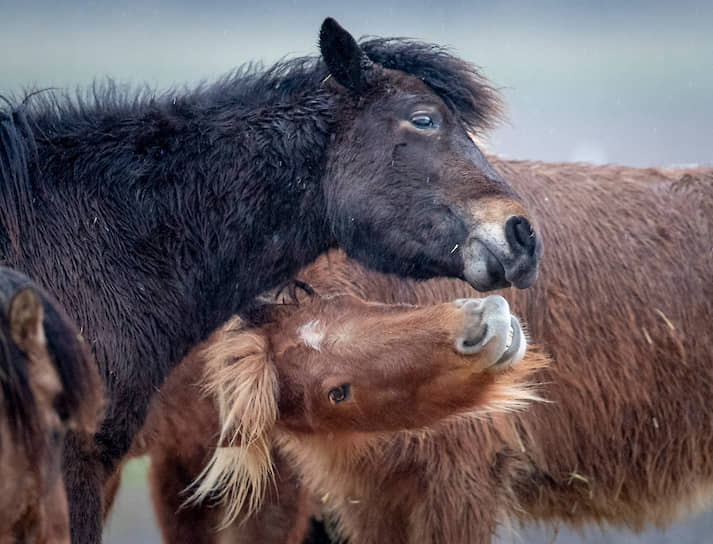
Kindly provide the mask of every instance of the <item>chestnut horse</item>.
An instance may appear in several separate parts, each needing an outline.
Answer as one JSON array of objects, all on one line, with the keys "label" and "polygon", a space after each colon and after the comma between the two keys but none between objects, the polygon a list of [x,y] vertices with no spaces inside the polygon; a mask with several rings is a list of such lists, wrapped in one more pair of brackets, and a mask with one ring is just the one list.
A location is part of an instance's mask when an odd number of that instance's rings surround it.
[{"label": "chestnut horse", "polygon": [[2,348],[0,352],[0,544],[23,542],[69,544],[69,523],[65,490],[61,475],[62,443],[66,431],[71,428],[87,441],[96,430],[100,415],[101,399],[101,383],[94,363],[75,329],[51,299],[25,276],[11,269],[0,267],[0,340]]},{"label": "chestnut horse", "polygon": [[[311,508],[305,507],[309,500],[288,492],[276,497],[269,481],[279,476],[281,488],[299,483],[281,480],[295,471],[284,463],[284,455],[276,451],[278,474],[273,471],[272,445],[281,439],[301,450],[308,460],[315,454],[330,462],[331,474],[350,474],[369,465],[370,452],[379,450],[381,440],[400,430],[425,428],[453,414],[515,409],[533,398],[531,391],[519,385],[543,360],[532,356],[520,364],[527,342],[516,318],[511,315],[507,303],[499,296],[426,306],[388,305],[364,302],[350,295],[323,298],[316,296],[299,304],[269,305],[269,316],[260,310],[260,328],[243,319],[234,318],[180,364],[154,399],[146,425],[133,445],[132,455],[151,454],[155,502],[165,501],[162,520],[165,542],[210,542],[222,515],[229,522],[257,511],[266,490],[268,506],[281,516],[262,527],[265,510],[249,523],[251,535],[244,526],[240,538],[259,542],[301,542]],[[167,478],[163,468],[173,469],[176,455],[182,465],[200,471],[214,452],[202,474],[193,500],[187,505],[185,491],[197,474],[185,471],[186,479]],[[209,397],[199,395],[199,382],[205,372]],[[197,498],[214,504],[215,508],[194,503]],[[170,521],[179,512],[181,525]],[[224,513],[221,502],[230,505]]]},{"label": "chestnut horse", "polygon": [[477,69],[435,45],[400,39],[373,39],[359,43],[332,19],[326,19],[320,29],[320,57],[292,59],[263,70],[246,67],[214,84],[190,91],[128,95],[111,83],[74,98],[51,92],[35,93],[0,110],[0,262],[25,271],[57,297],[92,344],[110,400],[106,416],[91,452],[69,450],[66,457],[73,541],[84,544],[101,541],[100,491],[103,481],[128,450],[135,433],[141,428],[152,396],[172,367],[191,349],[260,293],[281,284],[327,249],[338,246],[371,268],[416,277],[450,276],[464,278],[482,291],[509,285],[525,288],[535,281],[542,245],[516,193],[492,167],[467,134],[488,128],[498,116],[498,98]]},{"label": "chestnut horse", "polygon": [[[539,283],[527,293],[508,292],[514,311],[526,319],[532,341],[543,345],[554,362],[533,377],[547,403],[536,403],[526,411],[489,420],[463,419],[435,426],[433,431],[416,441],[411,433],[394,434],[372,458],[371,464],[352,475],[362,489],[378,484],[378,494],[350,496],[351,502],[339,498],[345,479],[328,479],[313,464],[310,472],[288,477],[323,489],[318,495],[339,521],[336,531],[355,535],[353,542],[369,542],[372,526],[388,522],[395,513],[403,523],[389,528],[382,542],[489,542],[498,524],[510,519],[580,524],[602,522],[639,529],[651,524],[663,526],[708,504],[713,486],[713,413],[710,394],[713,389],[710,318],[713,314],[713,251],[713,169],[667,171],[621,167],[496,160],[495,165],[513,180],[531,208],[540,211],[544,235],[553,242],[543,261]],[[475,294],[463,283],[445,279],[420,283],[371,273],[335,254],[308,268],[301,277],[322,294],[349,292],[378,301],[427,304]],[[201,466],[182,466],[180,458],[158,447],[151,478],[155,489],[164,488],[187,471],[197,475]],[[181,511],[171,520],[169,499],[153,494],[164,523],[181,523]],[[423,529],[435,516],[444,520],[434,535]]]}]

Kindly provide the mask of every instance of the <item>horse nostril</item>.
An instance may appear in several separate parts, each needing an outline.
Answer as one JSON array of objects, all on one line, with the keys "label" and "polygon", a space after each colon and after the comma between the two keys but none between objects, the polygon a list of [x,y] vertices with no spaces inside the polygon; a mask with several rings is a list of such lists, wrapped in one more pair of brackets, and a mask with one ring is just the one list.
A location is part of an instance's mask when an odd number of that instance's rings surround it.
[{"label": "horse nostril", "polygon": [[473,337],[469,338],[464,338],[461,345],[465,348],[471,348],[476,346],[482,342],[485,339],[488,332],[488,325],[486,324],[481,330],[480,332]]},{"label": "horse nostril", "polygon": [[536,235],[529,221],[524,216],[511,216],[506,223],[505,228],[506,237],[509,244],[513,250],[519,253],[525,253],[523,252],[533,253],[536,245]]}]

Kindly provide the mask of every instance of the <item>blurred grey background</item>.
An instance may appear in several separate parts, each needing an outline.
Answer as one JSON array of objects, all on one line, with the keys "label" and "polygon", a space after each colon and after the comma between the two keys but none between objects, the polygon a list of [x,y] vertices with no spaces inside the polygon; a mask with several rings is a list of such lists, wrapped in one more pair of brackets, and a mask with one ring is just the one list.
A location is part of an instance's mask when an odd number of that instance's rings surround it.
[{"label": "blurred grey background", "polygon": [[[104,0],[66,1],[0,1],[0,94],[22,93],[22,89],[51,87],[74,88],[108,76],[124,82],[162,88],[208,82],[247,60],[260,60],[268,64],[282,57],[316,53],[318,27],[326,15],[334,16],[355,35],[408,36],[451,46],[457,54],[477,64],[503,92],[511,121],[491,134],[486,147],[503,157],[563,161],[611,162],[639,166],[669,166],[713,163],[713,0],[660,3],[641,1],[508,1],[364,0],[340,5],[310,0],[266,1],[217,1],[161,0],[120,2]],[[518,530],[519,537],[504,533],[500,542],[611,543],[713,543],[713,515],[705,514],[663,532],[652,531],[638,537],[627,532],[593,529],[584,536],[550,528]],[[106,534],[108,543],[159,542],[144,484],[145,459],[129,464],[120,497]]]}]

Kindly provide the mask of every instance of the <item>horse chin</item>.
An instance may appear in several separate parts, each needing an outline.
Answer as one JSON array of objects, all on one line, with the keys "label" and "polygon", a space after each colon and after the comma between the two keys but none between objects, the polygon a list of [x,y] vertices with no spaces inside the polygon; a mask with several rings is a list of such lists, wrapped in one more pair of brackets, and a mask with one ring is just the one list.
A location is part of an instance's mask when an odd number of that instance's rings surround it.
[{"label": "horse chin", "polygon": [[513,286],[520,289],[530,288],[535,282],[538,276],[538,268],[537,261],[542,252],[541,245],[533,251],[514,251],[509,243],[500,237],[495,229],[490,228],[481,230],[476,234],[472,235],[466,242],[462,252],[464,267],[463,277],[475,288],[481,291],[486,291]]}]

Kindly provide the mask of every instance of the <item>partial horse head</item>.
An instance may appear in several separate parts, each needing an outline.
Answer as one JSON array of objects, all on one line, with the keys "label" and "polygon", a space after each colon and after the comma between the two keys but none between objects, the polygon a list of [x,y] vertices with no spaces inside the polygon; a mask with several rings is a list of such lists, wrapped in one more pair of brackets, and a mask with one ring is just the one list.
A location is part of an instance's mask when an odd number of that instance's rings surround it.
[{"label": "partial horse head", "polygon": [[227,500],[229,517],[233,518],[248,501],[249,510],[256,508],[271,472],[270,449],[276,432],[350,442],[355,437],[407,429],[421,429],[454,414],[476,411],[486,412],[520,407],[529,394],[517,386],[525,380],[517,362],[525,355],[526,339],[516,318],[510,314],[508,303],[499,295],[432,306],[394,306],[367,302],[347,295],[330,298],[316,297],[301,305],[281,305],[261,308],[246,320],[237,317],[216,333],[198,355],[206,360],[207,390],[215,397],[221,420],[220,446],[203,474],[195,496],[199,498],[217,494]]},{"label": "partial horse head", "polygon": [[87,349],[80,340],[76,330],[43,292],[24,276],[12,270],[0,267],[0,303],[2,307],[0,323],[0,479],[4,485],[0,498],[0,541],[11,537],[23,542],[69,543],[69,527],[67,503],[61,472],[62,452],[65,433],[70,429],[87,434],[95,432],[100,412],[102,390],[96,367]]},{"label": "partial horse head", "polygon": [[499,101],[493,89],[474,67],[437,46],[403,39],[374,39],[359,43],[332,19],[325,19],[320,34],[320,49],[329,74],[322,87],[342,97],[340,116],[323,183],[329,215],[338,243],[348,254],[378,270],[418,277],[448,276],[463,277],[481,292],[510,285],[527,288],[535,281],[543,246],[534,224],[515,192],[489,163],[468,134],[490,127],[499,114]]}]

